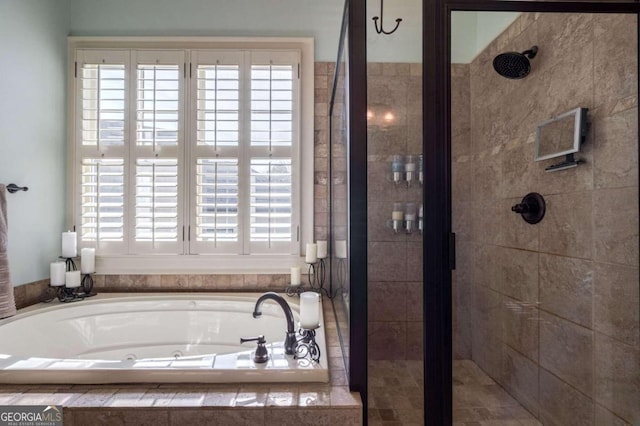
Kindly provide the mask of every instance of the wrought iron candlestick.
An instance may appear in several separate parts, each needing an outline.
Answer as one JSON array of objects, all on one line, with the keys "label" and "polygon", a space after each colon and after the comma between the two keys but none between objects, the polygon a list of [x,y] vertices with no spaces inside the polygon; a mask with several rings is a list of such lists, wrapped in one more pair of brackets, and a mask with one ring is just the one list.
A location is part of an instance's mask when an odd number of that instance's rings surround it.
[{"label": "wrought iron candlestick", "polygon": [[294,296],[298,296],[305,291],[306,291],[305,288],[304,283],[301,283],[296,285],[290,284],[286,287],[285,291],[286,295],[291,297]]},{"label": "wrought iron candlestick", "polygon": [[82,277],[81,286],[85,294],[85,297],[88,297],[96,295],[96,293],[92,293],[93,285],[94,287],[93,273],[87,273]]},{"label": "wrought iron candlestick", "polygon": [[308,279],[311,291],[314,291],[318,293],[324,293],[327,297],[331,297],[330,293],[324,286],[326,279],[326,272],[325,259],[321,258],[314,263],[307,262],[308,268]]},{"label": "wrought iron candlestick", "polygon": [[[82,274],[80,286],[76,287],[67,287],[66,284],[53,286],[50,284],[41,297],[42,302],[49,302],[56,298],[63,303],[67,303],[84,300],[85,298],[97,295],[97,293],[93,293],[92,291],[94,283],[93,277],[93,273]],[[78,270],[74,258],[66,258],[62,256],[58,258],[65,260],[65,270],[69,272]]]},{"label": "wrought iron candlestick", "polygon": [[316,329],[304,329],[302,328],[298,330],[298,335],[301,336],[297,341],[297,344],[295,358],[297,359],[308,358],[317,363],[320,360],[321,354],[320,348],[315,339],[316,334],[315,330],[320,327],[316,327]]}]

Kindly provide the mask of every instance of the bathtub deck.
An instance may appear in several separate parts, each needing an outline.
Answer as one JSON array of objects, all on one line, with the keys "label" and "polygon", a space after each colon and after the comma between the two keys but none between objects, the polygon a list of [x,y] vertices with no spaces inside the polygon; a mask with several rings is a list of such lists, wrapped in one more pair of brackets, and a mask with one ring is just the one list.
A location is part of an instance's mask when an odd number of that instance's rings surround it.
[{"label": "bathtub deck", "polygon": [[359,425],[362,420],[362,405],[359,394],[349,392],[347,379],[337,333],[335,320],[330,303],[323,303],[329,365],[330,383],[280,384],[131,384],[109,385],[0,385],[0,405],[63,405],[64,426],[95,425],[151,424],[155,426],[172,425],[227,425],[232,424],[247,425],[294,424],[317,425]]}]

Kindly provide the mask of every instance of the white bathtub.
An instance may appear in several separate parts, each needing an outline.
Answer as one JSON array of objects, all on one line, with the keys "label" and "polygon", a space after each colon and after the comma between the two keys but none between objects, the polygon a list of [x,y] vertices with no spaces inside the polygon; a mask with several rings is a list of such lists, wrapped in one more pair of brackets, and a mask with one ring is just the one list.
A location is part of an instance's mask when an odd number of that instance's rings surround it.
[{"label": "white bathtub", "polygon": [[[283,342],[285,337],[286,321],[282,308],[269,299],[262,304],[262,317],[254,319],[252,313],[260,293],[157,293],[153,294],[103,294],[80,302],[41,304],[22,310],[14,317],[0,321],[0,383],[75,383],[80,384],[141,382],[164,383],[189,382],[212,383],[265,382],[328,382],[327,354],[323,326],[317,330],[317,339],[322,355],[319,364],[284,354]],[[240,337],[253,337],[261,334],[265,336],[270,359],[266,364],[254,364],[255,341],[240,345]],[[297,323],[299,317],[298,298],[283,296],[291,306]]]}]

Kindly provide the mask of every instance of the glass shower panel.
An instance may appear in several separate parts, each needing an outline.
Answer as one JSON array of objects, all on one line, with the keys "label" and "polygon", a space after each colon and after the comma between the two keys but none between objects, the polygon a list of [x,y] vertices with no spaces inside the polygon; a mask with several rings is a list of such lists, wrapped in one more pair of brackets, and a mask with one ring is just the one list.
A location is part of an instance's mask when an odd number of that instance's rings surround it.
[{"label": "glass shower panel", "polygon": [[333,302],[343,354],[348,374],[349,362],[349,347],[350,293],[348,248],[349,234],[348,209],[349,204],[348,191],[348,122],[347,73],[348,43],[346,31],[343,27],[343,36],[338,60],[333,68],[333,82],[329,113],[330,134],[329,139],[329,184],[328,188],[330,241],[331,245],[330,256],[330,292]]},{"label": "glass shower panel", "polygon": [[[451,120],[452,224],[457,237],[456,269],[453,275],[454,421],[514,420],[549,425],[640,424],[640,355],[638,253],[638,56],[636,15],[606,14],[453,12],[452,17]],[[574,167],[553,170],[553,166],[566,160],[564,155],[535,162],[536,126],[577,108],[588,108],[586,132],[574,159],[581,161]],[[506,78],[494,70],[493,59],[504,52],[517,52],[511,59],[529,62],[530,72],[518,79]],[[530,224],[516,210],[537,208],[522,201],[528,193],[540,194],[547,209],[540,223]]]},{"label": "glass shower panel", "polygon": [[[367,80],[368,254],[368,296],[369,419],[373,423],[388,421],[410,424],[422,424],[424,420],[423,340],[422,305],[423,296],[422,269],[422,238],[420,222],[422,209],[421,161],[422,157],[422,45],[422,8],[420,2],[387,1],[382,12],[380,2],[368,2],[367,49]],[[396,19],[403,19],[392,34],[378,33],[372,18],[378,16],[378,30],[382,22],[384,31],[389,32],[396,26]]]}]

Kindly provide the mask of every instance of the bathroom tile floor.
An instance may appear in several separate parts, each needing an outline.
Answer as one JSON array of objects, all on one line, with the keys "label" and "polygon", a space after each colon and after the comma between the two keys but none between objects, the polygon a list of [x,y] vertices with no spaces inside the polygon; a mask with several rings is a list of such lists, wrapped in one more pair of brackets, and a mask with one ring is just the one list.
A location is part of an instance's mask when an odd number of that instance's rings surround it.
[{"label": "bathroom tile floor", "polygon": [[[453,426],[536,426],[541,424],[500,386],[482,371],[473,361],[465,360],[453,361]],[[423,399],[423,368],[422,361],[370,361],[369,366],[369,400],[368,419],[370,425],[424,425]]]}]

